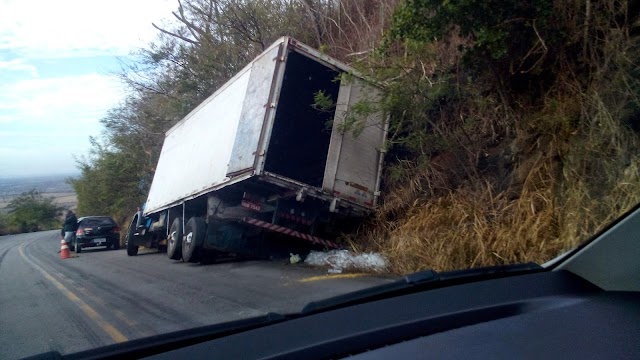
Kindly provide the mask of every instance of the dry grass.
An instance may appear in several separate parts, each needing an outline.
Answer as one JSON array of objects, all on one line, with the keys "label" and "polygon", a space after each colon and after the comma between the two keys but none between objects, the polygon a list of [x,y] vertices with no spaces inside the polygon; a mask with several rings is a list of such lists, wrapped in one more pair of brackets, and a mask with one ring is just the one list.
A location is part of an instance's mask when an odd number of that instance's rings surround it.
[{"label": "dry grass", "polygon": [[[460,188],[447,195],[411,206],[404,218],[379,226],[372,234],[372,249],[380,251],[391,260],[394,272],[405,273],[423,269],[448,270],[500,264],[532,261],[542,263],[575,246],[640,201],[640,161],[636,158],[606,195],[600,198],[593,198],[591,190],[580,181],[558,195],[554,195],[558,182],[546,176],[548,164],[542,164],[534,171],[519,198],[510,200],[506,193],[493,193],[491,185],[487,184],[478,189]],[[532,185],[537,180],[544,185]]]},{"label": "dry grass", "polygon": [[394,272],[405,273],[427,268],[442,270],[466,268],[486,265],[527,261],[539,261],[551,254],[557,254],[564,247],[558,240],[554,208],[549,188],[529,191],[516,200],[510,200],[505,193],[494,194],[490,184],[485,184],[477,189],[462,187],[446,195],[411,206],[404,219],[381,226],[374,236],[374,247],[379,250],[391,260]]},{"label": "dry grass", "polygon": [[[516,137],[516,146],[527,151],[513,170],[513,175],[524,172],[522,184],[513,185],[507,190],[498,192],[494,183],[481,177],[468,179],[460,186],[442,195],[432,191],[432,185],[443,176],[431,167],[406,167],[407,179],[391,190],[379,212],[372,228],[352,241],[356,250],[380,251],[391,260],[393,273],[406,273],[428,268],[439,271],[529,261],[543,263],[587,239],[640,201],[640,142],[638,136],[618,119],[626,101],[620,98],[619,103],[609,101],[607,106],[597,91],[589,94],[578,94],[576,101],[563,101],[566,107],[576,108],[575,102],[579,103],[578,111],[584,114],[583,121],[570,131],[565,131],[566,137],[536,134],[533,147],[523,145],[532,142],[533,135]],[[565,122],[566,111],[555,109],[559,121]],[[540,116],[550,116],[544,108]]]}]

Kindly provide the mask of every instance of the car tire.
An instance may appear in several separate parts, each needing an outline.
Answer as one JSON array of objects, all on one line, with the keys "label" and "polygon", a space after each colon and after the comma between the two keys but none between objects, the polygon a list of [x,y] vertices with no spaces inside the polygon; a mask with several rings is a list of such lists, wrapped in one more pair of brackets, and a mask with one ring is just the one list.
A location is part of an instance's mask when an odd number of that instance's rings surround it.
[{"label": "car tire", "polygon": [[138,253],[138,246],[134,245],[134,243],[133,238],[135,233],[137,221],[137,215],[131,222],[127,231],[126,239],[127,245],[127,255],[130,256],[136,256]]},{"label": "car tire", "polygon": [[80,254],[82,252],[82,248],[81,244],[80,244],[76,242],[75,249],[76,254]]},{"label": "car tire", "polygon": [[112,242],[111,247],[109,247],[113,250],[119,250],[120,248],[120,238],[118,238]]},{"label": "car tire", "polygon": [[202,252],[202,248],[206,234],[207,225],[204,219],[200,217],[192,217],[185,226],[182,244],[182,257],[185,262],[192,262],[194,263],[199,261],[199,257]]},{"label": "car tire", "polygon": [[169,236],[167,240],[167,255],[169,259],[176,260],[180,260],[182,257],[182,239],[183,241],[182,217],[176,217],[172,223],[171,228],[170,226]]}]

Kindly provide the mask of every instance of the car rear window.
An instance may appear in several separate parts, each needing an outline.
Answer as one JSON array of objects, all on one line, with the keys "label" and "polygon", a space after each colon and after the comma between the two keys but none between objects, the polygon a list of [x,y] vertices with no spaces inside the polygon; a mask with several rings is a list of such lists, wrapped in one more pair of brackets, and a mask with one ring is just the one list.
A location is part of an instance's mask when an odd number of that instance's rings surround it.
[{"label": "car rear window", "polygon": [[112,219],[108,218],[90,218],[88,219],[84,219],[80,221],[80,226],[85,227],[89,227],[108,226],[115,226],[115,222]]}]

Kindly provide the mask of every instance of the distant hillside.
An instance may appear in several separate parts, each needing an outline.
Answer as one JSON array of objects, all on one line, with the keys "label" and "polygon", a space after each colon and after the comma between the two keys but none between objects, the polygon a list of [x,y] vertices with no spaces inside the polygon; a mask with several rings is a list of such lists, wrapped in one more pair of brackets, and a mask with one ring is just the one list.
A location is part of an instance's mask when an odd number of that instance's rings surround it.
[{"label": "distant hillside", "polygon": [[10,210],[6,207],[16,196],[34,189],[43,194],[44,196],[53,198],[55,203],[65,209],[75,209],[77,206],[77,197],[73,188],[65,180],[71,175],[55,175],[53,176],[21,177],[9,178],[0,178],[0,213],[5,213]]},{"label": "distant hillside", "polygon": [[19,195],[24,192],[34,189],[42,193],[73,193],[74,191],[72,187],[64,181],[70,176],[68,175],[57,175],[53,176],[24,177],[6,178],[0,178],[0,197]]}]

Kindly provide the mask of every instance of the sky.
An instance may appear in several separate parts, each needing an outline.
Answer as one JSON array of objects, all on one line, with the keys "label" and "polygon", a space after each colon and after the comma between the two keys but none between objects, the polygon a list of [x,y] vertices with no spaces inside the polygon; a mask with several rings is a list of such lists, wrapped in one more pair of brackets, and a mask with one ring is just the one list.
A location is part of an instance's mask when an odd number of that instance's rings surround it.
[{"label": "sky", "polygon": [[130,60],[131,51],[146,46],[157,34],[151,23],[166,23],[177,6],[177,0],[0,0],[0,177],[52,175],[71,175],[78,172],[74,158],[89,154],[89,136],[98,136],[101,131],[100,120],[110,108],[118,105],[124,96],[124,86],[112,74],[120,69],[118,58]]}]

